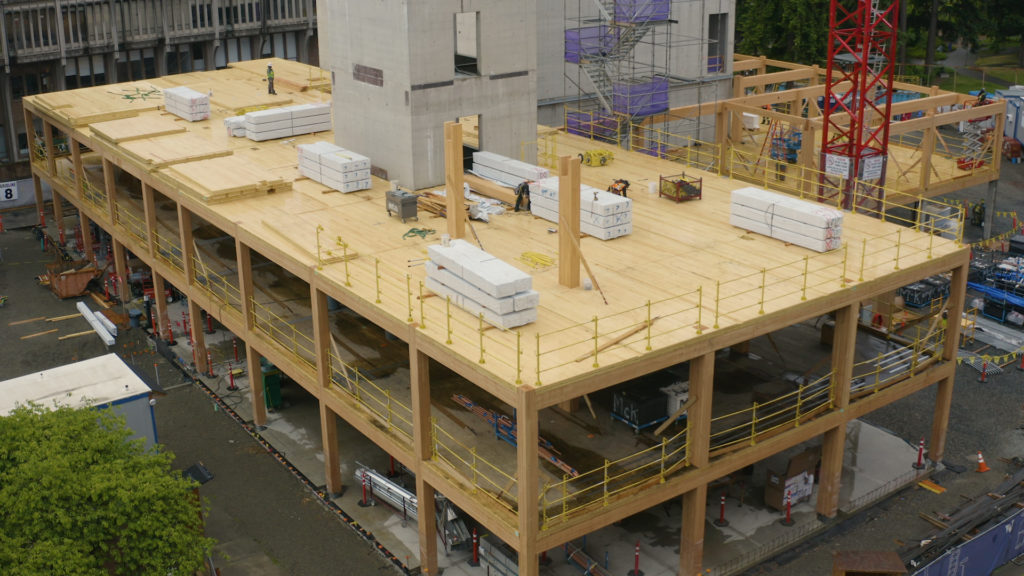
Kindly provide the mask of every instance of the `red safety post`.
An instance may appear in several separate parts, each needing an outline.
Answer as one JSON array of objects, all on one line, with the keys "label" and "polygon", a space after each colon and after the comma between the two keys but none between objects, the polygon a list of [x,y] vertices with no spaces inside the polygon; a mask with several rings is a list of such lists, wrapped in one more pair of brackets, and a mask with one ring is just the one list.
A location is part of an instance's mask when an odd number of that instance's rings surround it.
[{"label": "red safety post", "polygon": [[67,245],[66,244],[66,239],[65,232],[62,228],[58,230],[59,234],[59,241],[61,246]]},{"label": "red safety post", "polygon": [[2,213],[0,213],[0,233],[4,232],[3,221]]},{"label": "red safety post", "polygon": [[1017,370],[1020,371],[1024,372],[1024,351],[1021,351],[1020,361],[1017,367]]},{"label": "red safety post", "polygon": [[472,532],[472,554],[470,560],[468,561],[468,565],[476,567],[480,565],[479,558],[479,545],[477,532],[475,527]]},{"label": "red safety post", "polygon": [[45,214],[44,210],[40,209],[39,211],[40,225],[42,227],[46,227],[46,221]]},{"label": "red safety post", "polygon": [[785,504],[786,508],[786,515],[784,519],[779,522],[784,526],[792,526],[794,522],[791,516],[792,501],[791,500],[791,492],[787,490]]},{"label": "red safety post", "polygon": [[389,469],[385,476],[392,478],[396,476],[395,465],[395,461],[394,457],[389,455]]},{"label": "red safety post", "polygon": [[175,340],[174,339],[172,327],[168,324],[167,331],[167,343],[170,347],[177,344]]},{"label": "red safety post", "polygon": [[977,382],[983,383],[987,383],[987,361],[983,361],[982,370],[980,375]]},{"label": "red safety post", "polygon": [[190,350],[192,350],[192,366],[195,367],[197,366],[196,356],[196,352],[194,347]]},{"label": "red safety post", "polygon": [[208,376],[212,378],[215,377],[213,366],[212,357],[211,351],[207,350],[207,360]]},{"label": "red safety post", "polygon": [[151,322],[151,327],[154,338],[159,338],[159,334],[156,319],[156,314],[150,314]]},{"label": "red safety post", "polygon": [[362,496],[361,500],[357,504],[361,507],[367,507],[370,505],[368,501],[367,494],[367,476],[365,470],[361,475],[362,492]]},{"label": "red safety post", "polygon": [[641,542],[637,541],[635,547],[634,568],[632,571],[628,572],[627,576],[643,576],[643,572],[639,569],[640,555],[640,543]]},{"label": "red safety post", "polygon": [[208,313],[206,314],[207,324],[207,328],[206,333],[209,334],[213,334],[215,331],[213,325],[213,321],[212,316]]},{"label": "red safety post", "polygon": [[105,279],[104,284],[104,299],[108,301],[110,300],[110,291],[109,289],[110,279],[109,277]]},{"label": "red safety post", "polygon": [[713,521],[714,526],[723,527],[728,526],[729,524],[725,517],[726,500],[726,496],[724,492],[723,492],[720,498],[720,513],[719,518]]},{"label": "red safety post", "polygon": [[233,346],[234,358],[235,362],[238,362],[239,360],[237,341],[238,340],[233,338],[232,341]]},{"label": "red safety post", "polygon": [[228,391],[236,391],[239,389],[235,382],[233,369],[233,365],[229,362],[229,370],[228,372],[229,376],[229,380]]},{"label": "red safety post", "polygon": [[919,443],[917,461],[912,466],[915,470],[920,470],[925,468],[923,461],[923,456],[924,452],[925,442],[924,438],[921,438]]}]

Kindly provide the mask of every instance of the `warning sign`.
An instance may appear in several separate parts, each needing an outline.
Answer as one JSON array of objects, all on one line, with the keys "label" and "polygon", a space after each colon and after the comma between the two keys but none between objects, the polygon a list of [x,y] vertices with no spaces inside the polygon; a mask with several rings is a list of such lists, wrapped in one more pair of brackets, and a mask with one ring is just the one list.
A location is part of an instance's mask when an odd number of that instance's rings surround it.
[{"label": "warning sign", "polygon": [[885,157],[883,156],[872,156],[864,159],[862,170],[861,180],[875,180],[881,178]]},{"label": "warning sign", "polygon": [[850,163],[851,159],[849,157],[832,154],[826,154],[825,169],[826,174],[848,178],[850,174]]}]

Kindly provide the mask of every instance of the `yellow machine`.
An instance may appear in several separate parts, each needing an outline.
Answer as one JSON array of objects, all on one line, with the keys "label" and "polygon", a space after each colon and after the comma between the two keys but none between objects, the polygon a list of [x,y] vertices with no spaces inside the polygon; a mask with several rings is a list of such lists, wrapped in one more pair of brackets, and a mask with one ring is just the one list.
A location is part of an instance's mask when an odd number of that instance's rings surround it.
[{"label": "yellow machine", "polygon": [[583,165],[592,166],[604,166],[611,162],[614,158],[614,154],[612,151],[605,149],[592,149],[578,155]]}]

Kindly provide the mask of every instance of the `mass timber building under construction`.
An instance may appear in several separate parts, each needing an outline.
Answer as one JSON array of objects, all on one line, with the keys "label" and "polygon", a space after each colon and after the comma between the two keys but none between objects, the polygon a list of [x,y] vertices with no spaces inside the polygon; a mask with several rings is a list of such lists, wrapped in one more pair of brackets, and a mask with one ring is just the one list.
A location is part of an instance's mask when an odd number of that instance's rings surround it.
[{"label": "mass timber building under construction", "polygon": [[[339,417],[413,472],[419,509],[431,510],[438,492],[518,553],[518,574],[538,575],[541,553],[659,504],[682,501],[679,574],[701,574],[709,484],[812,439],[822,444],[816,511],[827,518],[837,515],[847,423],[917,391],[937,387],[928,457],[937,462],[944,452],[960,323],[938,321],[942,309],[955,319],[963,308],[969,252],[961,243],[962,210],[927,198],[945,170],[929,130],[960,115],[1001,117],[999,109],[939,112],[939,106],[964,105],[963,97],[934,91],[908,105],[929,146],[907,165],[923,167],[908,193],[887,189],[886,204],[860,203],[844,214],[841,247],[822,254],[729,225],[731,191],[757,184],[828,201],[809,159],[779,178],[769,156],[744,165],[743,139],[765,138],[771,127],[741,124],[743,112],[783,120],[764,105],[813,102],[817,77],[805,71],[810,86],[676,111],[665,124],[716,114],[718,142],[700,142],[684,132],[625,122],[625,137],[564,126],[517,137],[559,176],[561,213],[577,214],[580,183],[604,190],[614,178],[632,181],[632,234],[606,242],[579,234],[579,219],[565,216],[556,224],[515,211],[473,225],[464,218],[463,180],[479,192],[515,202],[511,191],[463,174],[463,133],[471,141],[473,122],[426,126],[442,158],[446,194],[430,201],[448,217],[429,216],[421,207],[418,226],[469,240],[530,276],[539,298],[536,321],[504,331],[428,290],[422,262],[439,237],[408,234],[410,224],[392,216],[386,199],[392,183],[374,176],[371,189],[342,194],[299,174],[298,145],[328,140],[365,154],[371,131],[324,132],[263,141],[232,137],[222,121],[256,110],[330,102],[333,75],[298,63],[274,60],[278,95],[267,94],[264,61],[236,63],[223,70],[25,97],[25,126],[39,126],[31,167],[42,219],[41,182],[53,188],[55,226],[65,229],[65,202],[75,206],[83,232],[95,224],[111,236],[117,276],[126,277],[129,253],[151,270],[156,295],[169,283],[186,296],[192,319],[206,313],[244,341],[249,375],[260,375],[263,356],[299,384],[319,403],[327,491],[342,491],[342,459],[354,459],[338,441]],[[623,425],[615,432],[629,441],[551,433],[546,424],[557,414],[572,414],[580,401],[607,412],[610,392],[667,369],[689,381],[690,399],[650,434]],[[733,364],[750,343],[822,315],[833,317],[824,360],[784,393],[740,402],[719,392],[750,389]],[[951,278],[948,298],[909,327],[893,303],[898,288],[937,274]],[[514,442],[470,434],[454,413],[453,394],[462,394],[490,410],[510,415]],[[180,85],[209,97],[210,119],[188,122],[166,112],[160,91]],[[644,184],[679,180],[681,171],[701,184],[701,200],[684,202],[637,190]],[[420,567],[437,574],[438,533],[431,515],[418,519]],[[399,367],[377,379],[361,357],[384,342]],[[577,156],[595,148],[595,139],[617,148],[611,165],[580,168]],[[197,369],[208,369],[202,325],[191,323]],[[474,77],[468,82],[522,81],[529,85],[534,64],[526,60],[521,76]],[[369,154],[378,174],[413,158],[389,158],[386,151]],[[262,386],[251,385],[254,423],[267,420]],[[173,330],[163,299],[156,298],[156,333]],[[886,351],[866,357],[857,348],[867,337],[886,340]],[[340,128],[362,109],[334,105],[334,126]],[[398,137],[418,147],[416,114]],[[359,91],[373,89],[375,73],[362,67]],[[581,288],[581,262],[599,288]],[[429,93],[404,102],[432,108]],[[971,165],[950,177],[972,177],[982,164]],[[55,138],[67,138],[67,151],[56,149]],[[793,121],[813,126],[814,113]],[[998,177],[998,154],[987,165]]]}]

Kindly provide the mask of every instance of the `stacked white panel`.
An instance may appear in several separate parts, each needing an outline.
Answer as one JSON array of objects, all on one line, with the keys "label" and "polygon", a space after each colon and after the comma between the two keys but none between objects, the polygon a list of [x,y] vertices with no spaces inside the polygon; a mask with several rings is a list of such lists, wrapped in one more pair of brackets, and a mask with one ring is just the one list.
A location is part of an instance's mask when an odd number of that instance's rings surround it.
[{"label": "stacked white panel", "polygon": [[244,116],[235,116],[231,117],[224,118],[224,125],[226,128],[229,136],[236,137],[245,137],[246,133],[245,128],[245,121]]},{"label": "stacked white panel", "polygon": [[316,104],[304,104],[258,111],[247,113],[244,117],[245,136],[254,141],[262,141],[331,130],[331,109],[329,103],[318,103]]},{"label": "stacked white panel", "polygon": [[820,204],[804,201],[794,197],[753,187],[748,187],[731,192],[731,204],[730,223],[735,226],[819,252],[827,252],[840,247],[842,243],[842,230],[843,212]]},{"label": "stacked white panel", "polygon": [[494,153],[483,151],[473,153],[473,172],[484,178],[500,182],[513,188],[524,181],[534,181],[547,178],[551,175],[547,169],[516,160]]},{"label": "stacked white panel", "polygon": [[450,298],[452,303],[475,316],[483,315],[485,322],[502,329],[508,329],[534,322],[537,318],[537,309],[540,294],[532,289],[532,277],[518,269],[463,240],[455,239],[448,246],[434,245],[428,247],[426,287],[442,298]]},{"label": "stacked white panel", "polygon": [[301,174],[326,186],[344,193],[372,188],[369,158],[355,153],[328,142],[320,141],[312,144],[303,144],[298,146],[298,166]]},{"label": "stacked white panel", "polygon": [[[580,194],[580,231],[601,240],[607,240],[627,235],[632,233],[632,200],[615,194],[585,185],[581,185]],[[531,213],[550,222],[559,223],[558,177],[550,177],[530,183],[530,197]]]},{"label": "stacked white panel", "polygon": [[210,115],[210,107],[209,96],[189,88],[182,86],[180,87],[168,88],[163,90],[163,96],[166,110],[171,113],[190,122],[194,122],[208,119]]}]

